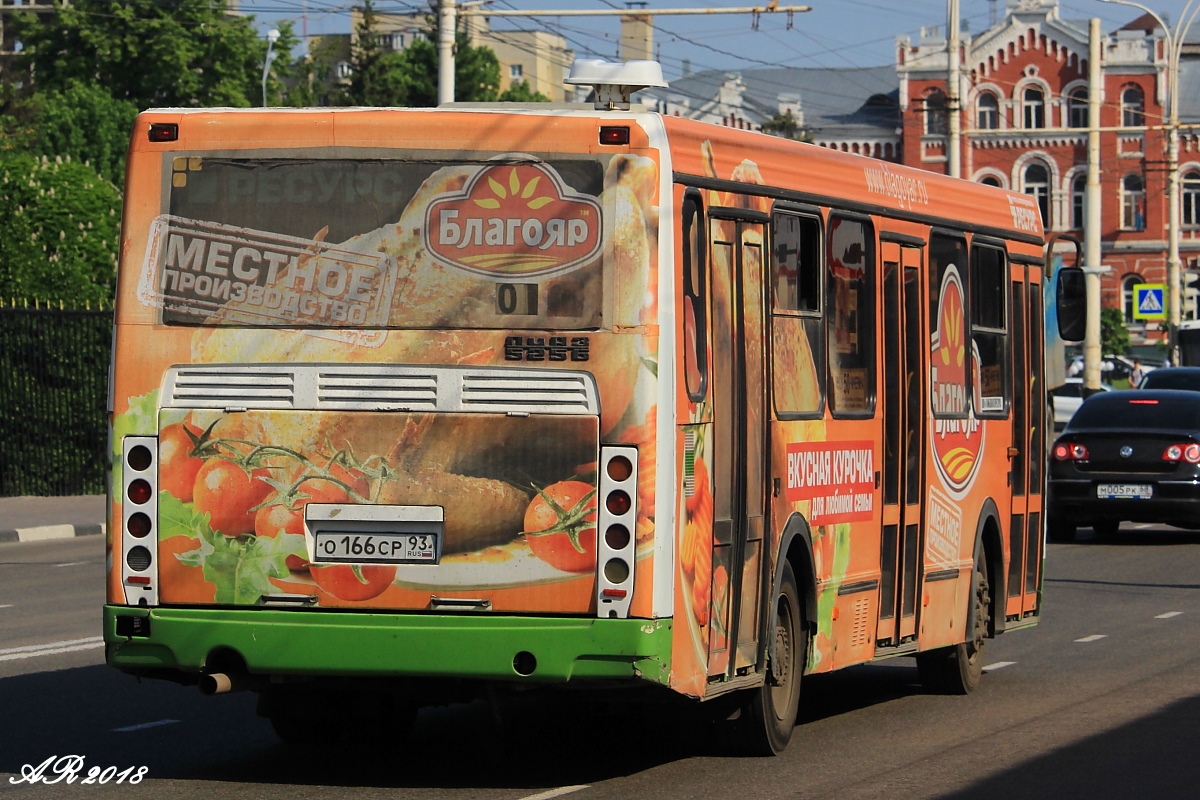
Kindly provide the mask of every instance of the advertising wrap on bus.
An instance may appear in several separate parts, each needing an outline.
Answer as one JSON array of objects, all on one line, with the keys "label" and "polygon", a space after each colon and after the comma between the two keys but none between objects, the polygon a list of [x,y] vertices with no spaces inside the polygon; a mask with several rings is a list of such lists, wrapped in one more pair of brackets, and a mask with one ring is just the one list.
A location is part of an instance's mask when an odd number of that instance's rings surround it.
[{"label": "advertising wrap on bus", "polygon": [[[653,386],[653,339],[605,334],[605,322],[635,325],[654,317],[653,294],[635,291],[605,302],[604,275],[653,287],[653,251],[643,200],[653,194],[657,168],[649,158],[519,154],[339,153],[193,154],[163,156],[164,208],[145,229],[136,307],[123,306],[125,321],[150,312],[160,327],[153,344],[141,343],[145,369],[119,373],[116,431],[157,435],[158,601],[165,604],[255,606],[272,597],[313,597],[313,606],[427,610],[433,600],[466,594],[497,612],[595,614],[597,469],[602,435],[643,444],[654,416]],[[635,555],[644,560],[653,528],[651,502],[637,516]],[[653,472],[643,471],[641,496],[652,493]]]}]

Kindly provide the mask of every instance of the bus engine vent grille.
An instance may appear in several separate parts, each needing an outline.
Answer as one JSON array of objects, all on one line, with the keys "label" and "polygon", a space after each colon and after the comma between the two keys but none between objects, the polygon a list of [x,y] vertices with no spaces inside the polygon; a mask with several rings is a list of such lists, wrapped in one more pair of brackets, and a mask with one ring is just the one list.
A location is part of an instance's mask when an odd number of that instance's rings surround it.
[{"label": "bus engine vent grille", "polygon": [[161,395],[163,408],[266,409],[333,411],[389,411],[599,415],[599,397],[593,377],[589,373],[560,370],[410,366],[380,364],[242,365],[183,365],[168,370]]},{"label": "bus engine vent grille", "polygon": [[251,371],[186,367],[171,369],[167,376],[167,391],[163,392],[164,407],[205,408],[223,408],[236,407],[270,409],[289,409],[295,407],[295,379],[292,368],[261,367]]}]

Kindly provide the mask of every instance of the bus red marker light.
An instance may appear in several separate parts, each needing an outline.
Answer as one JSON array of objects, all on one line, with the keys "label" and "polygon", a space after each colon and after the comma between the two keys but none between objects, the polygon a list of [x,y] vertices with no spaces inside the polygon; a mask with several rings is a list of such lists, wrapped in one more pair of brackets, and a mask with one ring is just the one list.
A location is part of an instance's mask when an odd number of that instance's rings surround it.
[{"label": "bus red marker light", "polygon": [[131,515],[127,522],[127,530],[133,536],[139,538],[145,537],[151,530],[152,524],[148,515],[142,512],[138,512]]},{"label": "bus red marker light", "polygon": [[607,467],[607,475],[615,482],[624,482],[631,476],[633,468],[631,462],[623,456],[616,456],[609,461]]},{"label": "bus red marker light", "polygon": [[606,499],[606,506],[608,511],[615,516],[621,516],[627,513],[631,507],[631,498],[626,492],[618,490],[608,495]]},{"label": "bus red marker light", "polygon": [[628,145],[630,140],[630,128],[627,126],[601,126],[599,134],[599,143],[603,145]]},{"label": "bus red marker light", "polygon": [[178,138],[178,125],[174,123],[151,123],[148,133],[148,141],[159,143],[176,141]]},{"label": "bus red marker light", "polygon": [[130,449],[127,458],[127,464],[133,471],[142,472],[149,468],[152,462],[152,456],[149,449],[143,445],[138,445]]},{"label": "bus red marker light", "polygon": [[144,504],[149,501],[152,496],[152,489],[148,481],[142,479],[138,479],[131,482],[128,487],[127,496],[130,501],[135,504],[140,505]]},{"label": "bus red marker light", "polygon": [[602,591],[602,596],[618,599],[623,599],[627,594],[626,590],[615,588],[607,588]]},{"label": "bus red marker light", "polygon": [[129,576],[126,580],[126,584],[143,585],[148,585],[152,582],[149,576],[136,576]]}]

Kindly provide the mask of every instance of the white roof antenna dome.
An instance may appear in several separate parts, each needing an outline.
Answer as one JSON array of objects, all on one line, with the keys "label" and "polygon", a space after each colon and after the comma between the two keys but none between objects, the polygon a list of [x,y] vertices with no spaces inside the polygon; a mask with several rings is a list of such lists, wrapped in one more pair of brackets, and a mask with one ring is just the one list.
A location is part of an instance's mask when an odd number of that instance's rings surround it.
[{"label": "white roof antenna dome", "polygon": [[633,60],[626,62],[612,62],[601,59],[576,59],[565,83],[573,85],[593,85],[596,93],[595,106],[598,110],[629,110],[631,96],[634,92],[651,87],[667,87],[668,83],[663,79],[661,65],[655,60]]}]

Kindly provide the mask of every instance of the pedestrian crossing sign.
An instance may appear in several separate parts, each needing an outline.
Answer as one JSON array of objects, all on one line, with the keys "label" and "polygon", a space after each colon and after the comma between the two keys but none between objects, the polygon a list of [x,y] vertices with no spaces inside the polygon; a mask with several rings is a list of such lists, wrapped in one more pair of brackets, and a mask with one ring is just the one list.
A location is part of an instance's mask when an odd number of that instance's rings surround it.
[{"label": "pedestrian crossing sign", "polygon": [[1134,297],[1134,319],[1143,320],[1166,320],[1165,284],[1140,284],[1133,287]]}]

